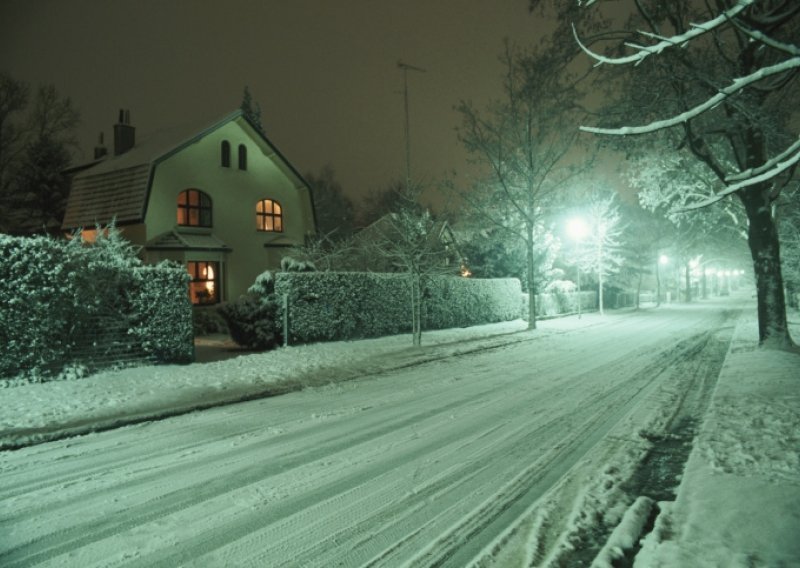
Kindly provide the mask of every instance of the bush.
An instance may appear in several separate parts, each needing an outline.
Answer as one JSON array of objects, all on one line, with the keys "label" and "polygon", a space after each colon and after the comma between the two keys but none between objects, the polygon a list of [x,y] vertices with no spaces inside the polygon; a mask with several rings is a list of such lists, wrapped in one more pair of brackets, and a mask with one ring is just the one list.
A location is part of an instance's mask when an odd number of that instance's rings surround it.
[{"label": "bush", "polygon": [[260,298],[249,296],[243,296],[235,301],[220,306],[219,312],[226,322],[231,337],[237,344],[250,349],[269,349],[281,344],[282,338],[278,304],[273,294]]},{"label": "bush", "polygon": [[43,236],[27,237],[0,236],[0,376],[43,380],[59,376],[80,376],[89,370],[147,359],[173,362],[191,359],[192,348],[190,311],[185,269],[141,267],[134,248],[110,226],[107,236],[100,236],[94,245],[85,245],[81,239],[61,240]]},{"label": "bush", "polygon": [[193,307],[192,314],[192,318],[193,332],[195,337],[204,335],[217,334],[230,334],[224,318],[220,315],[218,306],[211,307]]}]

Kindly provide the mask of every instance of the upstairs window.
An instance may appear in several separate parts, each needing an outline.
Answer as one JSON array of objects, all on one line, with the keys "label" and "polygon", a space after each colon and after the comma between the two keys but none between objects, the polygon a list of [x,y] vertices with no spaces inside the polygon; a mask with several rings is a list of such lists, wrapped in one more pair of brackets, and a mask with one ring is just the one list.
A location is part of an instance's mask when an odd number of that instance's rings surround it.
[{"label": "upstairs window", "polygon": [[219,273],[220,275],[219,263],[207,261],[196,261],[187,263],[187,269],[191,278],[189,289],[191,303],[195,305],[202,305],[218,303],[220,299],[219,292]]},{"label": "upstairs window", "polygon": [[177,199],[177,223],[180,226],[207,227],[212,227],[212,207],[210,197],[202,191],[195,189],[190,189],[180,192]]},{"label": "upstairs window", "polygon": [[259,231],[274,232],[283,232],[283,218],[281,205],[276,201],[269,199],[265,199],[258,202],[256,207],[257,219],[257,228]]},{"label": "upstairs window", "polygon": [[238,145],[238,166],[239,170],[247,170],[247,147],[243,144]]},{"label": "upstairs window", "polygon": [[221,144],[221,163],[222,167],[230,167],[231,155],[231,151],[230,144],[227,140],[223,140]]}]

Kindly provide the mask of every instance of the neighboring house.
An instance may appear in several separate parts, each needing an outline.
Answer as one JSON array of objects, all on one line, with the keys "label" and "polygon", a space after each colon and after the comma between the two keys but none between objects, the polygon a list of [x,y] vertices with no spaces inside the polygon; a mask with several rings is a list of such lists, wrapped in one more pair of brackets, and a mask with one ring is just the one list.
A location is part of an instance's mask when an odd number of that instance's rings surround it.
[{"label": "neighboring house", "polygon": [[85,238],[91,239],[97,225],[108,225],[114,218],[124,237],[142,248],[141,255],[148,264],[170,259],[184,264],[191,276],[190,295],[193,304],[209,304],[235,299],[246,291],[261,272],[278,267],[287,247],[301,244],[316,231],[311,191],[302,177],[263,134],[238,110],[204,128],[187,128],[160,131],[137,142],[128,112],[120,111],[119,123],[114,126],[113,156],[107,156],[102,146],[95,149],[96,162],[74,173],[62,227],[67,232],[83,227]]}]

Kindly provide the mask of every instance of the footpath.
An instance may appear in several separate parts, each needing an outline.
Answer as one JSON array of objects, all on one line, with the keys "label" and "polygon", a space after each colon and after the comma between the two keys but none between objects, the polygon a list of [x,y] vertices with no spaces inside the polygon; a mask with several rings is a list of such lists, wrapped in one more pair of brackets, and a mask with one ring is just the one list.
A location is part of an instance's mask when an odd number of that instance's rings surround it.
[{"label": "footpath", "polygon": [[[659,504],[661,512],[652,531],[644,538],[634,563],[634,567],[800,567],[800,354],[758,350],[754,340],[758,335],[755,310],[745,310],[738,323],[706,417],[695,440],[674,502]],[[795,339],[800,335],[800,320],[791,325]],[[789,315],[796,320],[800,317],[796,311]]]}]

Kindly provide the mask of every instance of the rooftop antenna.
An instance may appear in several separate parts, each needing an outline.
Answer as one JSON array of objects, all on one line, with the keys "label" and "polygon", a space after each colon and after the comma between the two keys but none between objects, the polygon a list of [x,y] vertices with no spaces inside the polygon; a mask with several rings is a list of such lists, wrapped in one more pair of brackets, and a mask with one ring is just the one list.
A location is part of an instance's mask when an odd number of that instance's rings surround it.
[{"label": "rooftop antenna", "polygon": [[410,133],[409,110],[408,87],[408,71],[426,72],[421,68],[407,64],[401,61],[398,61],[397,66],[403,71],[404,83],[404,99],[405,121],[405,130],[406,174],[406,191],[410,191],[411,182],[410,159]]}]

